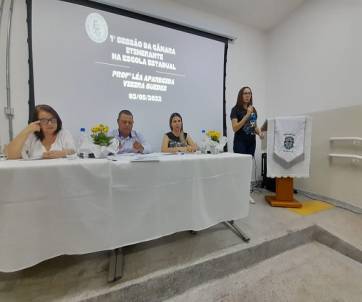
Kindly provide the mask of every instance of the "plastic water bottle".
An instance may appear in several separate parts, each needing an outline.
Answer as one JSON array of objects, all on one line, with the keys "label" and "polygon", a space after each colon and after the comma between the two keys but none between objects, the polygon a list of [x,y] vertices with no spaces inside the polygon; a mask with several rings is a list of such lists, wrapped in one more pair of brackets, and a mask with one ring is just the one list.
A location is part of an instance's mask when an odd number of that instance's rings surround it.
[{"label": "plastic water bottle", "polygon": [[205,130],[202,130],[202,137],[200,147],[201,152],[204,153],[208,153],[208,152],[210,148],[210,139],[207,135]]},{"label": "plastic water bottle", "polygon": [[77,149],[77,153],[80,158],[87,158],[90,151],[89,148],[88,139],[87,137],[85,128],[80,128],[80,132],[78,140]]}]

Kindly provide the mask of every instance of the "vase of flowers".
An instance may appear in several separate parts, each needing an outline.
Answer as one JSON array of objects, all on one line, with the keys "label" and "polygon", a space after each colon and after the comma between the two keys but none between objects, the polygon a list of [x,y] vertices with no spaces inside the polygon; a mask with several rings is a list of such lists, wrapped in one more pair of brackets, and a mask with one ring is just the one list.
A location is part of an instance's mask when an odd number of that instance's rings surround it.
[{"label": "vase of flowers", "polygon": [[212,130],[208,130],[206,134],[209,138],[209,144],[208,148],[211,154],[214,154],[218,153],[218,149],[217,147],[219,143],[219,141],[221,134],[219,131]]},{"label": "vase of flowers", "polygon": [[111,144],[111,140],[114,138],[112,136],[108,136],[109,127],[105,125],[101,124],[99,124],[91,128],[92,133],[91,135],[94,144],[102,146],[108,146]]},{"label": "vase of flowers", "polygon": [[102,124],[98,124],[91,128],[91,133],[92,131],[91,137],[93,141],[93,147],[94,145],[93,151],[95,152],[93,152],[96,158],[104,158],[110,153],[116,153],[116,148],[115,144],[119,142],[116,139],[115,141],[113,136],[108,136],[109,127],[106,125]]},{"label": "vase of flowers", "polygon": [[208,148],[210,151],[210,153],[215,154],[223,152],[224,147],[227,141],[227,139],[225,136],[221,136],[221,132],[213,130],[210,130],[205,134],[209,137]]}]

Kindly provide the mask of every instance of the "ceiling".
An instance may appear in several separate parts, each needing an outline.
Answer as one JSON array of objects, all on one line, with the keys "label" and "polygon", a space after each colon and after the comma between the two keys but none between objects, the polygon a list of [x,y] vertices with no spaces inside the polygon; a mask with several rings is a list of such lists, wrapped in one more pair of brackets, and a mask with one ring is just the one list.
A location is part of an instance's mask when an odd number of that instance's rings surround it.
[{"label": "ceiling", "polygon": [[201,10],[207,13],[219,16],[230,20],[236,22],[252,26],[262,30],[268,30],[274,27],[284,19],[295,9],[302,4],[306,0],[169,0],[195,9]]}]

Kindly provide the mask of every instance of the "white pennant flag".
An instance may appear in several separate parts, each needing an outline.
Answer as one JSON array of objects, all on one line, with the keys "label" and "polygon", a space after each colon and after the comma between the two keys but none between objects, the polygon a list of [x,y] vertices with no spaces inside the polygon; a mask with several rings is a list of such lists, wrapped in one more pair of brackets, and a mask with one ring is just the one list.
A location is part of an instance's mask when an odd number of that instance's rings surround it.
[{"label": "white pennant flag", "polygon": [[305,139],[306,117],[287,117],[283,118],[275,118],[274,141],[274,155],[283,162],[289,165],[293,165],[298,162],[304,158],[304,145]]}]

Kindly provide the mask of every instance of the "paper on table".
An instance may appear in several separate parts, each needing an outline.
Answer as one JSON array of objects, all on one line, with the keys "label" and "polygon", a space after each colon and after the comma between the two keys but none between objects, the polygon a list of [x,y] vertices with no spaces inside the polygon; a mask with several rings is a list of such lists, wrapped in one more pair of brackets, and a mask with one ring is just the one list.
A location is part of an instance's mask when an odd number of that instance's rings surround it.
[{"label": "paper on table", "polygon": [[159,156],[158,156],[154,154],[145,154],[143,155],[139,155],[131,159],[131,162],[158,162],[160,161]]}]

